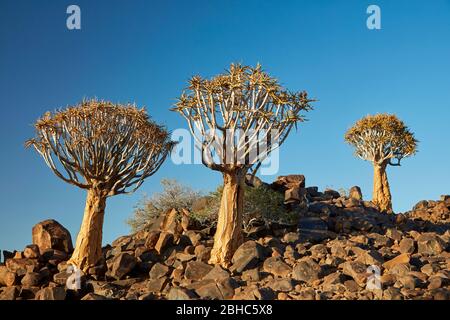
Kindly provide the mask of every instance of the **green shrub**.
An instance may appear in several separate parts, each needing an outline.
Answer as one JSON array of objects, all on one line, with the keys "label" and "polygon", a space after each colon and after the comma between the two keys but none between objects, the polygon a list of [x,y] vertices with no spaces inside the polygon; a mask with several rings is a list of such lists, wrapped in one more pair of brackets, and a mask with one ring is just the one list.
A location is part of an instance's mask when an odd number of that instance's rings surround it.
[{"label": "green shrub", "polygon": [[[216,223],[220,205],[223,187],[220,186],[206,196],[199,192],[193,190],[189,187],[181,185],[176,180],[161,180],[164,190],[149,197],[145,197],[138,203],[132,216],[127,222],[131,227],[134,232],[143,228],[152,220],[158,217],[169,209],[174,208],[178,209],[185,208],[191,213],[190,217],[194,223],[203,227],[213,227]],[[264,185],[257,187],[246,186],[245,191],[243,216],[244,214],[244,228],[256,221],[267,223],[296,224],[298,219],[298,212],[286,210],[284,203],[284,195],[271,189]],[[202,205],[200,206],[193,205],[201,201]]]}]

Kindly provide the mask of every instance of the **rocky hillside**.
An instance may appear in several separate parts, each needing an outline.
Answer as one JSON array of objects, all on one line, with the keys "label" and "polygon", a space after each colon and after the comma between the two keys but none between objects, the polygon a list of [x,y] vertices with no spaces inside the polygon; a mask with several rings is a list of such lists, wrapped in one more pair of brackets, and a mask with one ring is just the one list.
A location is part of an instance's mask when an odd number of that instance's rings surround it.
[{"label": "rocky hillside", "polygon": [[71,290],[65,286],[72,274],[65,263],[73,249],[70,233],[53,219],[42,222],[33,227],[33,243],[20,252],[4,252],[4,264],[0,265],[0,299],[73,300],[130,299],[310,299],[450,299],[450,196],[443,196],[437,201],[421,201],[410,211],[403,214],[389,215],[381,213],[369,202],[362,200],[360,188],[354,187],[346,197],[331,189],[320,193],[316,187],[306,188],[303,175],[280,177],[268,187],[285,194],[287,210],[299,211],[299,224],[294,226],[262,223],[253,225],[246,231],[246,240],[235,253],[229,271],[208,264],[213,232],[213,228],[195,229],[189,221],[189,213],[172,210],[144,230],[132,235],[121,237],[103,249],[104,261],[81,278],[81,290]]}]

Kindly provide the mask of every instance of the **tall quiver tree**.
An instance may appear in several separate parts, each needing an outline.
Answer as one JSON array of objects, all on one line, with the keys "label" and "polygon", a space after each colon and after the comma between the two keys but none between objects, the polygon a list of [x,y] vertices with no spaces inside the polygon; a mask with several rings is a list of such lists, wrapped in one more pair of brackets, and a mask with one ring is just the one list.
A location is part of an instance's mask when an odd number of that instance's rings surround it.
[{"label": "tall quiver tree", "polygon": [[131,193],[138,189],[145,179],[157,171],[171,150],[173,145],[165,128],[151,121],[145,110],[137,108],[133,105],[121,105],[102,101],[90,100],[65,110],[52,113],[48,112],[35,123],[36,137],[28,141],[25,145],[34,147],[57,176],[68,183],[87,190],[87,197],[83,220],[77,239],[75,249],[69,262],[84,271],[96,265],[101,258],[102,246],[102,228],[107,198],[114,195]]},{"label": "tall quiver tree", "polygon": [[414,155],[417,150],[417,141],[412,133],[405,124],[394,115],[388,114],[378,114],[374,115],[369,115],[356,122],[354,126],[347,131],[345,135],[345,140],[355,148],[355,155],[364,160],[372,162],[374,167],[373,195],[372,202],[380,208],[382,212],[392,213],[392,199],[386,171],[387,165],[396,166],[400,166],[401,159]]},{"label": "tall quiver tree", "polygon": [[272,150],[283,143],[294,125],[305,119],[301,112],[311,110],[306,92],[293,93],[283,89],[276,80],[263,71],[260,65],[253,67],[232,64],[229,70],[208,80],[196,75],[189,81],[189,85],[181,96],[173,109],[181,114],[187,121],[191,132],[195,139],[197,146],[201,146],[203,164],[209,168],[222,173],[224,185],[213,248],[211,254],[210,263],[217,264],[228,267],[235,251],[242,242],[242,218],[245,176],[249,169],[257,167]]}]

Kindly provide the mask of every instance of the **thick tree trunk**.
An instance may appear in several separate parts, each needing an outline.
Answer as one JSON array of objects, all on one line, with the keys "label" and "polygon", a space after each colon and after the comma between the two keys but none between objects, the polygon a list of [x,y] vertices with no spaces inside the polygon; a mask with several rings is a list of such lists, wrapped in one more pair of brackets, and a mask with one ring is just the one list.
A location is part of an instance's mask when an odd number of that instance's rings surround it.
[{"label": "thick tree trunk", "polygon": [[387,164],[374,164],[374,180],[373,195],[372,202],[378,206],[382,212],[392,213],[392,208],[390,188],[389,185],[386,170]]},{"label": "thick tree trunk", "polygon": [[232,256],[243,240],[242,226],[243,218],[244,192],[244,178],[236,174],[232,174],[224,173],[224,186],[218,218],[217,228],[214,239],[214,245],[211,253],[210,264],[219,264],[227,269],[230,265]]},{"label": "thick tree trunk", "polygon": [[86,204],[82,224],[77,239],[75,249],[69,263],[77,267],[85,272],[91,267],[95,266],[100,260],[102,253],[102,230],[104,217],[104,213],[106,205],[106,196],[100,191],[90,189],[87,194]]}]

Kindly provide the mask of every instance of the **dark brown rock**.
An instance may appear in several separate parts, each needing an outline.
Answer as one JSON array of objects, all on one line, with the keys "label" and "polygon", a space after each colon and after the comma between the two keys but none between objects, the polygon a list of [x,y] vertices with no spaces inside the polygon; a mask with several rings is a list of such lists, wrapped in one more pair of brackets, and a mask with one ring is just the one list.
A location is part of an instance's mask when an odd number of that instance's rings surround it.
[{"label": "dark brown rock", "polygon": [[288,189],[290,189],[294,187],[305,188],[305,176],[303,175],[290,175],[286,176],[279,176],[270,186],[272,189],[277,190],[284,192]]},{"label": "dark brown rock", "polygon": [[196,297],[195,293],[190,290],[184,288],[178,287],[172,287],[167,295],[167,299],[170,300],[188,300],[195,299]]},{"label": "dark brown rock", "polygon": [[162,278],[152,279],[148,280],[146,290],[147,288],[148,292],[155,293],[157,294],[162,292],[168,282],[168,278],[166,277],[160,277]]},{"label": "dark brown rock", "polygon": [[12,272],[5,266],[0,265],[0,287],[3,286],[13,286],[15,283],[16,285],[17,278],[17,274],[14,272]]},{"label": "dark brown rock", "polygon": [[165,276],[169,273],[169,267],[160,263],[155,263],[157,264],[154,264],[149,273],[150,279],[157,279],[161,278]]},{"label": "dark brown rock", "polygon": [[41,276],[40,273],[34,272],[29,272],[28,274],[27,272],[21,280],[21,284],[25,287],[34,287],[39,285],[41,280]]},{"label": "dark brown rock", "polygon": [[0,289],[0,300],[16,300],[19,296],[19,292],[20,294],[19,288],[16,286],[11,286],[13,287],[8,287]]},{"label": "dark brown rock", "polygon": [[436,255],[440,253],[444,250],[444,247],[442,239],[438,238],[440,237],[434,233],[424,233],[419,236],[417,240],[418,248],[418,253],[420,254],[431,255]]},{"label": "dark brown rock", "polygon": [[311,283],[316,280],[320,278],[321,278],[322,269],[321,269],[320,265],[315,262],[310,258],[305,258],[301,260],[294,266],[293,271],[293,278],[297,280],[306,282],[307,283]]},{"label": "dark brown rock", "polygon": [[174,237],[175,236],[171,233],[167,232],[161,232],[159,236],[159,238],[156,244],[155,245],[155,249],[159,254],[163,253],[164,250],[170,246],[173,245]]},{"label": "dark brown rock", "polygon": [[236,251],[232,257],[232,261],[233,265],[232,264],[231,270],[241,273],[242,271],[253,268],[261,261],[263,260],[264,256],[264,248],[258,243],[254,241],[250,240],[241,245]]},{"label": "dark brown rock", "polygon": [[358,285],[362,287],[366,285],[367,279],[369,275],[367,271],[367,266],[364,264],[360,262],[352,261],[354,262],[348,262],[344,263],[342,267],[343,269],[343,273],[351,277],[355,280]]},{"label": "dark brown rock", "polygon": [[359,186],[354,186],[350,188],[349,193],[349,197],[358,200],[363,200],[363,198],[361,190]]},{"label": "dark brown rock", "polygon": [[38,270],[39,263],[34,259],[23,258],[19,259],[8,259],[6,262],[6,266],[10,272],[15,272],[18,276],[22,276],[29,272],[34,272]]},{"label": "dark brown rock", "polygon": [[200,261],[191,261],[187,263],[187,264],[184,275],[186,279],[191,280],[200,280],[208,274],[213,268],[212,266],[207,264]]},{"label": "dark brown rock", "polygon": [[66,296],[66,292],[64,288],[62,287],[47,287],[40,290],[36,293],[35,300],[65,300]]},{"label": "dark brown rock", "polygon": [[95,301],[104,300],[108,300],[108,298],[104,297],[104,296],[93,293],[89,293],[85,295],[81,300],[91,300]]},{"label": "dark brown rock", "polygon": [[210,272],[203,277],[204,280],[208,280],[209,279],[217,281],[223,280],[229,278],[230,276],[229,272],[225,270],[221,267],[218,265],[217,265],[212,268]]},{"label": "dark brown rock", "polygon": [[399,252],[404,253],[410,254],[414,253],[415,249],[415,242],[413,239],[409,238],[404,238],[400,241],[399,245],[398,250],[399,248]]},{"label": "dark brown rock", "polygon": [[34,244],[30,245],[28,245],[24,250],[23,254],[25,258],[34,259],[36,259],[40,257],[40,251],[38,246]]},{"label": "dark brown rock", "polygon": [[38,246],[41,251],[49,248],[58,250],[63,251],[70,254],[73,250],[72,240],[69,231],[65,228],[58,222],[50,219],[41,222],[35,225],[32,230],[32,242]]},{"label": "dark brown rock", "polygon": [[263,264],[263,269],[264,271],[272,274],[277,277],[285,277],[291,273],[292,271],[291,267],[284,262],[279,258],[275,257],[270,257],[265,260]]},{"label": "dark brown rock", "polygon": [[121,279],[131,271],[136,265],[137,261],[134,255],[124,252],[126,253],[120,253],[114,260],[111,270],[111,276],[118,280]]},{"label": "dark brown rock", "polygon": [[271,289],[276,292],[289,292],[293,290],[294,288],[294,284],[292,280],[293,279],[287,278],[283,279],[274,279],[267,284],[267,286]]}]

